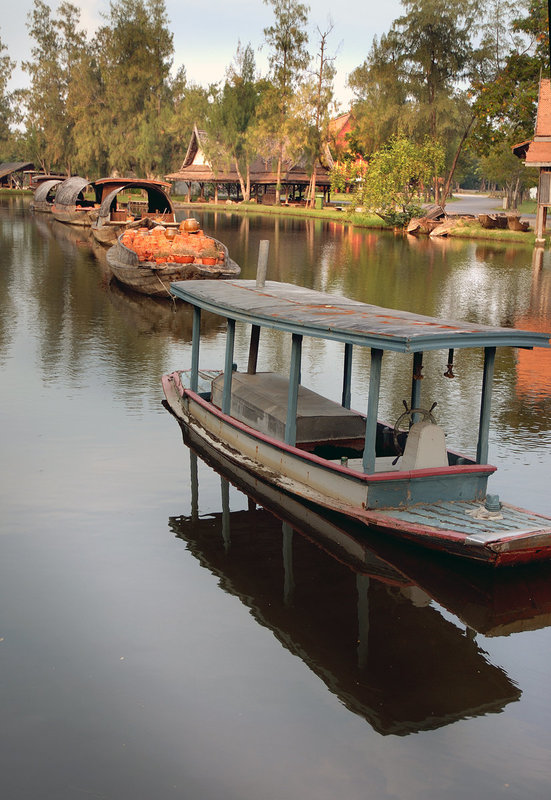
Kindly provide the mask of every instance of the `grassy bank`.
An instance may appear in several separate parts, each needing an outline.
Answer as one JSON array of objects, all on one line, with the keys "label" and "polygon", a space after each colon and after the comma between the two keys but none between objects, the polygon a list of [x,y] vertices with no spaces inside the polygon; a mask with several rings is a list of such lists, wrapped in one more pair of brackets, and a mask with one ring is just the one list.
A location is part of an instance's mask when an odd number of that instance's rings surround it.
[{"label": "grassy bank", "polygon": [[532,247],[535,245],[535,234],[533,230],[529,230],[525,232],[514,231],[506,229],[486,229],[482,227],[478,221],[468,220],[460,220],[454,228],[450,231],[449,235],[454,238],[475,239],[481,239],[489,241],[519,243]]},{"label": "grassy bank", "polygon": [[[255,213],[270,216],[275,215],[314,218],[338,222],[356,227],[384,230],[393,230],[392,226],[385,223],[381,218],[374,214],[365,214],[352,211],[340,211],[333,207],[327,207],[320,209],[307,209],[303,207],[291,206],[272,206],[258,205],[254,203],[187,203],[184,198],[173,198],[177,208],[191,211],[195,210],[225,211],[232,213]],[[533,247],[535,243],[535,235],[533,231],[521,232],[499,229],[485,229],[475,220],[461,220],[455,228],[448,234],[455,238],[480,239],[498,242],[508,242],[522,244]],[[528,209],[525,213],[531,213]],[[406,233],[400,229],[400,233]]]},{"label": "grassy bank", "polygon": [[254,203],[201,203],[197,202],[187,203],[184,198],[172,197],[176,209],[197,210],[224,211],[231,213],[254,213],[269,216],[283,216],[304,217],[339,222],[345,224],[351,224],[358,227],[392,230],[392,227],[385,223],[381,218],[374,214],[361,214],[350,211],[346,211],[330,206],[319,209],[311,209],[300,206],[284,205],[277,206],[261,205]]}]

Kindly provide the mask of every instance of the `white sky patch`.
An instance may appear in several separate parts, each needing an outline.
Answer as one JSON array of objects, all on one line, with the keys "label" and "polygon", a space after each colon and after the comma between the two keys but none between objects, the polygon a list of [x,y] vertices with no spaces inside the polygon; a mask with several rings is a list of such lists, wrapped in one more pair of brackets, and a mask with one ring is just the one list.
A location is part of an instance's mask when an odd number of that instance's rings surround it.
[{"label": "white sky patch", "polygon": [[[257,67],[263,75],[268,71],[268,49],[264,42],[264,29],[273,23],[273,9],[260,0],[208,0],[198,9],[176,0],[166,0],[168,26],[174,37],[174,70],[184,65],[189,79],[203,86],[223,80],[227,68],[233,60],[239,40],[244,45],[250,43],[255,51]],[[310,3],[309,22],[309,50],[312,55],[317,51],[318,35],[316,29],[327,30],[331,19],[334,26],[329,39],[329,55],[336,55],[335,65],[337,69],[335,84],[337,98],[345,111],[352,96],[346,85],[347,75],[363,62],[369,51],[374,37],[388,31],[393,21],[404,12],[400,0],[389,0],[383,4],[370,6],[369,12],[357,4],[357,0],[342,0],[337,5],[329,0],[317,0]],[[27,82],[27,75],[20,67],[21,60],[29,59],[33,43],[27,31],[28,13],[33,9],[33,0],[20,0],[15,9],[7,0],[0,0],[1,20],[0,39],[7,47],[9,56],[19,64],[13,74],[11,88],[23,88]],[[108,14],[110,0],[72,0],[81,10],[81,26],[90,38],[98,27],[104,23],[100,13]],[[49,3],[54,17],[59,3],[53,0]]]}]

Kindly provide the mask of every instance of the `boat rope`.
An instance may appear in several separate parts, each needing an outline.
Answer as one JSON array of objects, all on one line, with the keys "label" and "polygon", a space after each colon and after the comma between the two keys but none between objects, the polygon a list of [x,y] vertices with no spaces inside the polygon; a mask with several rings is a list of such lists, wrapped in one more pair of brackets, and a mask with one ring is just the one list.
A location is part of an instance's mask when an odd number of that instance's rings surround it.
[{"label": "boat rope", "polygon": [[163,287],[169,296],[172,301],[174,306],[175,306],[175,298],[156,272],[155,273],[155,274],[162,287]]}]

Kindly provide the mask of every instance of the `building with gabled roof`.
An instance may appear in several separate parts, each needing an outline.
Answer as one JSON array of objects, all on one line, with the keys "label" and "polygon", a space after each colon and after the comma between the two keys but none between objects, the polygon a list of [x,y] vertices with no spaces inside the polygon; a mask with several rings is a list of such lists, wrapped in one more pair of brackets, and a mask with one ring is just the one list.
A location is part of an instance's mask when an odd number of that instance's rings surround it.
[{"label": "building with gabled roof", "polygon": [[536,225],[536,242],[543,242],[548,209],[551,205],[551,79],[540,79],[537,112],[534,138],[517,144],[513,148],[513,153],[524,161],[525,166],[539,168]]},{"label": "building with gabled roof", "polygon": [[355,119],[351,111],[349,111],[329,121],[328,129],[329,139],[337,158],[341,158],[343,154],[350,151],[349,135],[352,134],[355,126]]},{"label": "building with gabled roof", "polygon": [[[191,187],[193,183],[199,184],[201,196],[204,196],[205,185],[210,184],[214,186],[215,200],[217,200],[219,186],[225,187],[229,197],[232,193],[238,198],[241,186],[235,163],[229,158],[220,157],[220,162],[217,168],[212,164],[206,152],[207,132],[199,129],[195,124],[185,157],[179,170],[164,177],[168,180],[185,182],[188,187],[188,200],[191,200]],[[277,180],[277,166],[274,159],[257,155],[250,164],[250,175],[251,197],[262,203],[274,203]],[[305,190],[310,185],[310,176],[304,158],[295,161],[283,160],[282,165],[280,183],[287,202],[301,200]],[[318,163],[316,175],[316,189],[323,191],[325,197],[329,199],[330,187],[329,168]],[[326,160],[331,164],[331,156],[327,151]]]},{"label": "building with gabled roof", "polygon": [[23,188],[24,184],[24,178],[23,173],[33,168],[33,162],[5,162],[0,165],[0,186],[7,188]]}]

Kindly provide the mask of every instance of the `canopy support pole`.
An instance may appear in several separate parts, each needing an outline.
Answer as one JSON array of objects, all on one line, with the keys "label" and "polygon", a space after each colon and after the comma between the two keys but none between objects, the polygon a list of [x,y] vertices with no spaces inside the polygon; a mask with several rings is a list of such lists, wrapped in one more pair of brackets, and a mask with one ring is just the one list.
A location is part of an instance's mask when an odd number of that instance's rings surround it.
[{"label": "canopy support pole", "polygon": [[222,404],[222,412],[226,414],[230,414],[231,404],[231,392],[233,365],[233,359],[235,335],[235,327],[236,323],[234,319],[227,318],[227,332],[225,357],[224,378]]},{"label": "canopy support pole", "polygon": [[257,373],[257,363],[259,347],[260,326],[256,325],[252,325],[249,351],[248,366],[247,373],[252,375]]},{"label": "canopy support pole", "polygon": [[197,393],[198,387],[199,357],[200,337],[200,329],[201,309],[194,305],[193,310],[192,335],[191,375],[190,378],[190,390]]},{"label": "canopy support pole", "polygon": [[351,400],[351,386],[352,364],[352,345],[349,343],[345,343],[344,360],[343,388],[342,395],[342,406],[350,410]]},{"label": "canopy support pole", "polygon": [[296,421],[298,405],[298,391],[300,382],[301,362],[302,340],[302,335],[296,334],[292,334],[292,346],[288,395],[287,414],[285,432],[285,443],[294,446],[296,443]]},{"label": "canopy support pole", "polygon": [[[423,356],[423,352],[415,352],[413,356],[413,368],[411,390],[411,403],[410,408],[419,408],[421,400],[421,388]],[[413,415],[417,418],[421,415]],[[413,423],[418,419],[412,419]]]},{"label": "canopy support pole", "polygon": [[363,456],[363,469],[364,473],[373,473],[375,470],[376,446],[376,440],[381,371],[383,350],[376,348],[371,348],[371,364],[369,386],[365,441]]},{"label": "canopy support pole", "polygon": [[494,347],[485,347],[485,353],[480,416],[479,427],[479,431],[476,462],[480,464],[484,464],[488,463],[489,438],[490,412],[496,348]]}]

